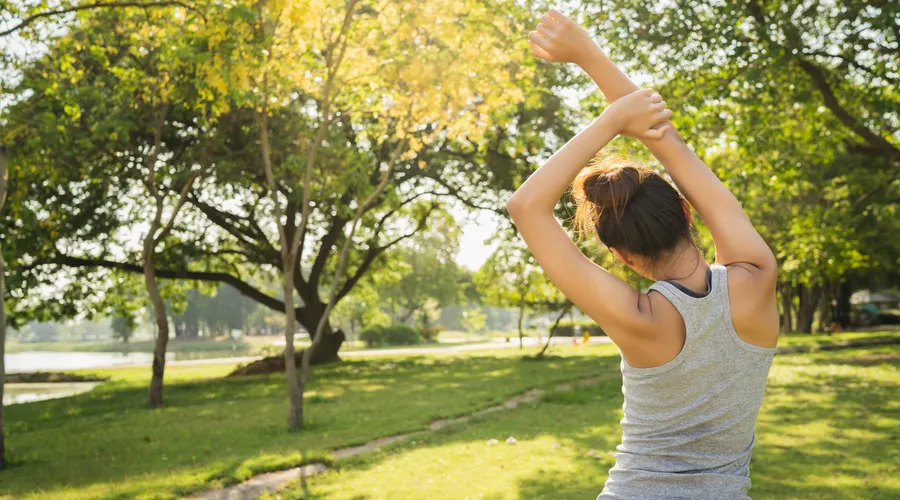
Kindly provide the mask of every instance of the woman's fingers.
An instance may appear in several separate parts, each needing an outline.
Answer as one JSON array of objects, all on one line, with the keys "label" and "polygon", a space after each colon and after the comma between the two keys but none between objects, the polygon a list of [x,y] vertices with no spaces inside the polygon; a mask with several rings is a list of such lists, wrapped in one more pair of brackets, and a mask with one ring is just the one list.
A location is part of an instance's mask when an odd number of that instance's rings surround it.
[{"label": "woman's fingers", "polygon": [[538,47],[547,51],[549,50],[551,43],[547,37],[536,31],[529,32],[528,38],[532,43]]},{"label": "woman's fingers", "polygon": [[650,102],[655,103],[657,103],[662,102],[662,98],[660,94],[654,91],[651,91],[651,93],[649,97]]},{"label": "woman's fingers", "polygon": [[540,17],[540,22],[549,26],[554,26],[552,25],[558,24],[558,21],[553,19],[553,18],[548,15],[544,15]]},{"label": "woman's fingers", "polygon": [[658,139],[662,138],[665,133],[670,127],[669,125],[665,125],[655,129],[649,129],[644,133],[644,137],[652,139]]},{"label": "woman's fingers", "polygon": [[673,112],[667,109],[662,111],[656,112],[654,115],[654,119],[659,123],[668,120],[673,116]]},{"label": "woman's fingers", "polygon": [[529,39],[529,44],[531,49],[532,55],[538,58],[545,60],[549,62],[553,62],[552,58],[548,52],[538,46],[533,42]]},{"label": "woman's fingers", "polygon": [[554,30],[549,26],[542,23],[537,25],[536,31],[541,34],[548,38],[552,38],[556,34]]},{"label": "woman's fingers", "polygon": [[665,110],[667,105],[666,105],[665,101],[662,101],[662,102],[650,104],[649,109],[653,112],[659,112]]},{"label": "woman's fingers", "polygon": [[555,9],[550,9],[549,16],[553,18],[556,22],[563,23],[572,23],[573,21],[565,15],[559,11]]}]

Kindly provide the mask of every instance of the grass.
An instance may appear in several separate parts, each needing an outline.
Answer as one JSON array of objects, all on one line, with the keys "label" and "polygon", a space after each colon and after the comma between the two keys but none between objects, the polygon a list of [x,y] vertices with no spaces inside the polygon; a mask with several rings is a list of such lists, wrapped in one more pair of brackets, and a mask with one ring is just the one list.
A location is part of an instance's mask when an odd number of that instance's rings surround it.
[{"label": "grass", "polygon": [[459,415],[496,403],[532,387],[613,370],[617,360],[612,345],[572,351],[545,363],[518,361],[506,355],[404,357],[392,360],[351,360],[316,370],[309,389],[307,423],[303,432],[287,433],[284,422],[287,411],[283,375],[227,380],[195,380],[222,376],[235,364],[173,366],[167,371],[166,408],[153,411],[143,408],[149,374],[145,367],[90,371],[112,377],[112,381],[87,394],[64,399],[9,406],[7,410],[8,453],[15,465],[0,473],[0,498],[172,498],[205,488],[238,482],[258,472],[279,469],[326,457],[329,450],[427,426],[433,419]]},{"label": "grass", "polygon": [[[467,414],[534,387],[552,387],[558,382],[605,374],[612,377],[593,385],[545,395],[540,402],[485,416],[376,453],[337,463],[341,473],[329,473],[285,492],[292,498],[571,498],[596,496],[614,459],[608,455],[620,438],[621,386],[616,375],[619,357],[614,345],[552,347],[545,362],[523,361],[519,349],[355,360],[316,369],[308,394],[307,425],[301,432],[288,433],[283,426],[287,408],[282,375],[221,380],[236,364],[174,365],[167,369],[166,408],[152,411],[142,408],[149,376],[147,367],[89,370],[112,380],[90,393],[69,398],[7,407],[8,451],[14,466],[0,473],[0,498],[173,498],[216,486],[238,482],[258,473],[320,460],[330,462],[329,451],[393,434],[423,429],[434,419]],[[898,346],[777,357],[761,418],[753,468],[754,498],[895,498],[900,491],[897,472],[898,404],[892,397],[898,386]],[[520,443],[487,447],[488,439],[504,440],[512,434]],[[813,343],[814,337],[795,341]]]},{"label": "grass", "polygon": [[[620,381],[616,379],[563,391],[548,392],[540,402],[513,411],[488,415],[470,423],[437,432],[423,438],[335,464],[339,471],[312,478],[281,493],[280,498],[378,499],[387,498],[471,499],[546,498],[593,498],[600,492],[609,468],[616,462],[612,453],[619,442],[622,397]],[[895,397],[900,384],[900,347],[886,347],[778,357],[773,368],[757,429],[758,439],[752,464],[753,498],[843,499],[847,498],[900,499],[900,402]],[[515,436],[517,445],[503,443],[507,436]],[[490,439],[500,440],[500,445],[488,445]]]}]

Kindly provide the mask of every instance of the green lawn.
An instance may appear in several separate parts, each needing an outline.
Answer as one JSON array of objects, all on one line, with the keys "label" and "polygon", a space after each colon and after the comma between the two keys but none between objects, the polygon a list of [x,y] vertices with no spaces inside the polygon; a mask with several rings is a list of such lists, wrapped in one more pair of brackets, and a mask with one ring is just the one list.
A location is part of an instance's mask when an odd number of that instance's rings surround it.
[{"label": "green lawn", "polygon": [[540,363],[515,359],[509,354],[497,355],[406,357],[401,359],[351,360],[317,370],[310,389],[307,427],[300,433],[287,433],[284,424],[287,409],[283,375],[227,380],[196,381],[191,379],[218,377],[228,372],[235,364],[169,367],[166,408],[154,412],[143,408],[149,374],[146,368],[92,370],[97,374],[113,376],[113,380],[90,393],[69,398],[7,407],[8,454],[16,464],[0,473],[0,494],[4,498],[169,498],[216,485],[236,482],[260,471],[278,469],[322,458],[328,450],[406,431],[425,428],[431,420],[468,413],[533,387],[614,370],[617,362],[614,346],[602,346],[588,349],[573,349],[564,356]]},{"label": "green lawn", "polygon": [[[307,428],[297,434],[285,431],[286,398],[282,375],[232,380],[217,379],[232,369],[234,363],[194,366],[176,365],[167,369],[167,407],[153,412],[142,407],[149,375],[147,367],[94,370],[113,379],[93,392],[71,398],[7,407],[8,452],[15,465],[0,473],[0,498],[171,498],[215,486],[240,481],[256,473],[328,458],[328,450],[398,433],[423,429],[433,419],[470,413],[534,387],[553,387],[557,382],[610,373],[609,380],[568,392],[548,394],[542,402],[487,416],[473,423],[448,427],[424,439],[337,464],[342,471],[315,478],[307,486],[317,497],[344,498],[488,498],[590,497],[597,493],[614,458],[605,454],[618,444],[621,401],[617,351],[613,345],[552,347],[553,357],[543,362],[523,361],[517,348],[452,355],[410,356],[348,361],[316,370],[309,395]],[[858,498],[860,490],[872,498],[895,498],[900,491],[897,475],[898,404],[889,396],[898,389],[897,346],[778,357],[761,419],[753,475],[756,498]],[[487,447],[489,438],[504,440],[511,434],[519,444]],[[297,485],[288,495],[302,497],[304,486]],[[586,455],[591,448],[599,458]],[[797,342],[818,341],[808,337]]]},{"label": "green lawn", "polygon": [[[335,464],[338,470],[297,484],[281,494],[281,498],[385,499],[390,498],[471,499],[595,498],[615,460],[611,453],[619,441],[622,397],[620,381],[616,379],[567,391],[551,391],[542,401],[514,411],[491,414],[470,423],[447,428],[423,438]],[[753,498],[766,499],[893,499],[900,498],[900,400],[896,397],[900,388],[900,346],[891,346],[778,357],[772,370],[758,426],[758,440],[752,464]],[[514,446],[502,443],[510,435],[519,440]],[[490,439],[500,440],[500,445],[487,445]]]}]

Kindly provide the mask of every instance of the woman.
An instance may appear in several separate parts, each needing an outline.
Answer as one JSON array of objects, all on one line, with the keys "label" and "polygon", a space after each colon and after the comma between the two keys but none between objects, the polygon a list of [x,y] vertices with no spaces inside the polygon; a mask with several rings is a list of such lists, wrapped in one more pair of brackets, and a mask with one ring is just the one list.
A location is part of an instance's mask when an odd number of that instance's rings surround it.
[{"label": "woman", "polygon": [[[613,104],[536,171],[509,200],[506,206],[526,243],[552,281],[579,307],[601,326],[621,350],[624,400],[623,438],[600,499],[745,499],[750,488],[749,463],[755,437],[754,428],[779,332],[775,295],[777,271],[774,255],[754,229],[738,201],[690,149],[668,121],[672,114],[656,92],[638,89],[607,57],[577,24],[553,9],[528,36],[534,55],[549,62],[576,62],[590,75]],[[594,231],[614,255],[639,274],[656,281],[646,293],[641,293],[586,258],[553,216],[554,207],[572,183],[579,226]],[[607,143],[620,133],[639,138],[663,165],[687,201],[662,177],[643,167],[621,160],[596,161],[582,169]],[[691,239],[691,205],[712,233],[716,249],[715,264],[709,264]]]}]

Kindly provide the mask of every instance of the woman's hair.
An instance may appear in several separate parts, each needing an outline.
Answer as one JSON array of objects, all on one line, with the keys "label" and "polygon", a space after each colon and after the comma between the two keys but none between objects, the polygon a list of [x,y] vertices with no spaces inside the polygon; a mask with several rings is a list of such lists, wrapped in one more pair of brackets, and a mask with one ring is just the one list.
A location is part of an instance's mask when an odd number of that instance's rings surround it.
[{"label": "woman's hair", "polygon": [[682,241],[692,241],[690,220],[686,202],[671,184],[650,169],[618,157],[596,158],[575,178],[572,193],[577,205],[575,220],[576,227],[583,235],[595,231],[605,246],[624,252],[645,257],[655,262],[677,248]]}]

